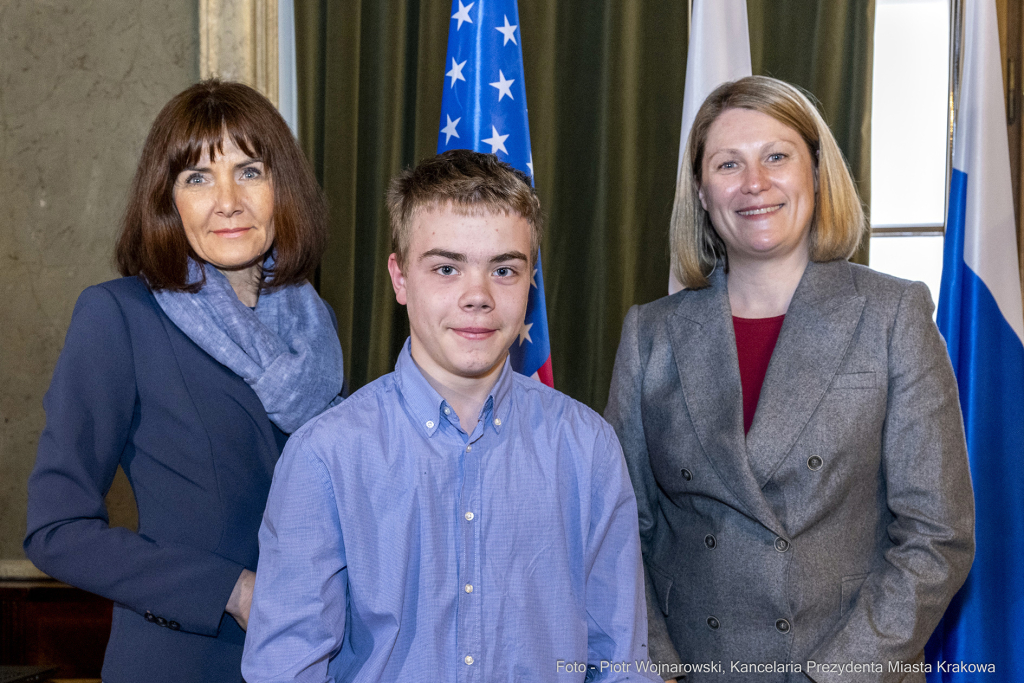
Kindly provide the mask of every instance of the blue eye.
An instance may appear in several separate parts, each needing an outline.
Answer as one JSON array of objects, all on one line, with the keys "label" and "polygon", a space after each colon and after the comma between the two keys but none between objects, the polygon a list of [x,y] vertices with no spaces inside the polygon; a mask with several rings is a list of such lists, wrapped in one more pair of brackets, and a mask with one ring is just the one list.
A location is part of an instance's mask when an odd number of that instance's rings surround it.
[{"label": "blue eye", "polygon": [[785,158],[786,156],[785,154],[781,153],[774,153],[769,156],[769,160],[772,161],[779,161]]},{"label": "blue eye", "polygon": [[185,184],[198,184],[202,182],[203,178],[201,174],[197,173],[192,173],[185,179]]},{"label": "blue eye", "polygon": [[260,177],[263,173],[257,168],[249,166],[243,169],[242,172],[242,177],[246,179],[254,179]]},{"label": "blue eye", "polygon": [[495,275],[502,278],[507,277],[514,275],[514,270],[510,267],[504,266],[506,267],[501,267],[495,270]]},{"label": "blue eye", "polygon": [[736,166],[735,162],[725,162],[720,165],[719,168],[727,170],[735,167]]},{"label": "blue eye", "polygon": [[453,266],[447,265],[442,265],[436,269],[438,273],[444,276],[448,276],[452,275],[456,272]]}]

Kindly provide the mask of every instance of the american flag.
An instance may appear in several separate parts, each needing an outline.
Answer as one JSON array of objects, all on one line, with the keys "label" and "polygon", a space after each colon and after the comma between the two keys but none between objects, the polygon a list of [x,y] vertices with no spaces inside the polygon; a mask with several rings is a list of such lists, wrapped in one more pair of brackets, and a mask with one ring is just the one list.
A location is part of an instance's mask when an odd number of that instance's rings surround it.
[{"label": "american flag", "polygon": [[[533,167],[530,141],[517,0],[476,0],[467,3],[453,0],[450,25],[438,152],[454,149],[466,149],[495,154],[502,160],[533,178]],[[549,339],[541,263],[539,255],[531,280],[530,294],[524,324],[510,351],[513,369],[553,387]]]}]

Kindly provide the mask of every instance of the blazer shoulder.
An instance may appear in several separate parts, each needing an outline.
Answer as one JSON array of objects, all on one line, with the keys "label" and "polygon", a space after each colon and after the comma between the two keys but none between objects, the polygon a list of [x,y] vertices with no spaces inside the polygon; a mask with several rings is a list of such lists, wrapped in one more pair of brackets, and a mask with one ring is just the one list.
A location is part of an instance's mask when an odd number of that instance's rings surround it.
[{"label": "blazer shoulder", "polygon": [[870,298],[891,300],[897,303],[909,287],[924,284],[877,271],[865,266],[851,262],[847,264],[852,279],[859,294]]}]

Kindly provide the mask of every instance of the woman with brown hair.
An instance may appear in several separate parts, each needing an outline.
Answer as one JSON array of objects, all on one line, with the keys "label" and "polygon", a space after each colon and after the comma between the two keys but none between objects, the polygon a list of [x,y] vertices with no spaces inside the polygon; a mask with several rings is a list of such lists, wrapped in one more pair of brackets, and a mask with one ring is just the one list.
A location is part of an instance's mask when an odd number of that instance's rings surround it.
[{"label": "woman with brown hair", "polygon": [[[157,116],[144,146],[115,252],[122,278],[88,288],[80,297],[44,404],[48,417],[29,484],[28,530],[24,545],[28,557],[50,576],[114,600],[113,623],[103,669],[105,683],[136,681],[241,681],[240,662],[258,556],[257,534],[276,461],[290,432],[340,400],[344,367],[333,314],[308,282],[325,248],[326,211],[321,192],[286,124],[268,100],[246,85],[214,81],[196,84],[172,99]],[[119,464],[133,487],[139,514],[138,532],[109,526],[104,499]]]},{"label": "woman with brown hair", "polygon": [[848,262],[864,231],[865,219],[853,182],[831,132],[807,97],[791,85],[768,77],[749,77],[720,86],[707,98],[694,120],[678,182],[671,234],[675,273],[687,290],[629,311],[623,328],[606,416],[620,438],[636,493],[647,586],[650,655],[667,679],[688,673],[688,680],[844,681],[837,667],[857,663],[856,680],[924,680],[921,664],[925,642],[968,573],[973,553],[973,501],[957,388],[946,350],[931,317],[932,305],[925,285],[903,281]]}]

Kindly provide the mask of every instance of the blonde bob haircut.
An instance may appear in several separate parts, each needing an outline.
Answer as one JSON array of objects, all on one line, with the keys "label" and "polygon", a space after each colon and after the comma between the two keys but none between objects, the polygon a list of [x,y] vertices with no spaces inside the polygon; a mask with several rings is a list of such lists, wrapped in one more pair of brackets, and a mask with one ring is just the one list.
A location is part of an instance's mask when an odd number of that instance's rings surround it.
[{"label": "blonde bob haircut", "polygon": [[810,260],[818,262],[847,259],[854,253],[864,231],[865,221],[864,210],[844,158],[829,128],[810,99],[793,85],[766,76],[751,76],[721,85],[708,96],[697,113],[690,132],[678,180],[670,227],[670,241],[674,275],[686,289],[699,289],[709,285],[708,278],[719,260],[729,261],[725,245],[700,202],[698,194],[701,187],[704,152],[711,126],[724,110],[736,108],[747,109],[768,115],[799,133],[807,145],[818,172],[818,187],[810,230]]}]

